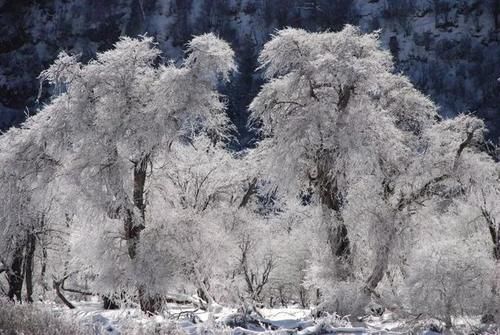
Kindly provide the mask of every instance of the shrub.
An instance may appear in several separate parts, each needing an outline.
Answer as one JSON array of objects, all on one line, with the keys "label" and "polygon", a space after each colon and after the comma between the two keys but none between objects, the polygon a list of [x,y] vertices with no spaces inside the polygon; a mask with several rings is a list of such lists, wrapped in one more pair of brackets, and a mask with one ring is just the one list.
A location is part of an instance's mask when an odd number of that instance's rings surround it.
[{"label": "shrub", "polygon": [[52,312],[43,310],[35,305],[25,304],[16,304],[1,298],[0,303],[0,334],[49,335],[83,335],[94,334],[93,330],[80,326],[75,322],[66,318],[55,316]]},{"label": "shrub", "polygon": [[446,323],[447,328],[452,327],[452,317],[467,316],[478,316],[489,310],[493,298],[492,293],[493,276],[494,272],[492,261],[487,255],[476,253],[464,248],[460,249],[456,244],[444,243],[436,249],[430,248],[421,252],[411,267],[407,281],[408,304],[414,313],[436,318]]}]

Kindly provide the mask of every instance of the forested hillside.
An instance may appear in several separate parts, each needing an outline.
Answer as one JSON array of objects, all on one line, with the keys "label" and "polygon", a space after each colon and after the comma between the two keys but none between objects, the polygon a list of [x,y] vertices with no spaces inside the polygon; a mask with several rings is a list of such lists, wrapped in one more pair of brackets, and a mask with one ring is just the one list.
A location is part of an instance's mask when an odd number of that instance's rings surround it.
[{"label": "forested hillside", "polygon": [[418,88],[433,98],[440,108],[440,114],[447,117],[463,112],[473,112],[484,119],[492,133],[487,136],[496,141],[500,133],[498,105],[500,85],[496,79],[500,76],[499,53],[500,0],[438,0],[434,1],[382,0],[117,0],[98,1],[93,0],[2,0],[0,4],[0,96],[1,120],[3,129],[24,119],[27,105],[34,112],[37,106],[38,74],[50,64],[61,50],[81,54],[84,61],[94,57],[96,52],[109,49],[120,35],[135,36],[146,33],[156,38],[160,48],[169,57],[179,60],[184,44],[194,35],[212,31],[229,42],[235,51],[240,73],[228,89],[230,115],[240,131],[241,146],[248,146],[254,136],[246,130],[247,106],[255,95],[261,82],[260,75],[255,73],[257,55],[276,29],[288,26],[313,30],[339,30],[345,23],[358,24],[365,33],[381,29],[382,43],[394,55],[397,68],[407,74]]}]

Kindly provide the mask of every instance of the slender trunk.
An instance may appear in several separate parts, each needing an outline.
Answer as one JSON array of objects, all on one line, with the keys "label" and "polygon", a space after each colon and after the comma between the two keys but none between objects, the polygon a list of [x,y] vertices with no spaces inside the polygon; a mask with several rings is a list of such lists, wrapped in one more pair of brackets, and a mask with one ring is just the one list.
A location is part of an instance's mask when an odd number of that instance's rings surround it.
[{"label": "slender trunk", "polygon": [[494,221],[496,220],[491,219],[491,216],[488,212],[488,216],[484,215],[487,219],[489,228],[490,235],[493,243],[493,256],[496,261],[500,261],[500,225],[499,225]]},{"label": "slender trunk", "polygon": [[[201,306],[202,310],[204,308],[208,309],[208,305],[212,304],[213,304],[214,300],[211,296],[209,292],[209,283],[206,277],[203,279],[204,280],[198,283],[197,294],[200,299],[207,304],[206,307],[202,302]],[[200,279],[197,279],[197,283],[198,281]],[[195,277],[198,278],[198,276]]]},{"label": "slender trunk", "polygon": [[46,277],[47,258],[48,256],[47,250],[46,246],[43,246],[42,249],[41,271],[41,275],[40,273],[43,288],[45,289],[43,290],[48,290],[48,288],[45,277]]},{"label": "slender trunk", "polygon": [[342,213],[341,213],[343,202],[342,194],[338,188],[336,180],[331,181],[326,181],[320,189],[320,198],[323,210],[323,220],[327,230],[327,239],[332,255],[336,261],[336,272],[339,280],[346,280],[352,275],[351,262],[351,254],[350,241],[348,235],[348,231],[343,219]]},{"label": "slender trunk", "polygon": [[28,234],[26,247],[25,264],[25,271],[26,293],[26,301],[32,304],[33,300],[33,261],[35,252],[36,244],[36,238],[33,232]]},{"label": "slender trunk", "polygon": [[377,287],[384,277],[389,265],[389,260],[390,254],[394,246],[397,231],[396,227],[389,227],[390,231],[388,232],[386,237],[382,244],[378,249],[375,256],[375,265],[370,275],[365,283],[364,289],[364,293],[368,295],[374,294],[377,295],[375,291]]},{"label": "slender trunk", "polygon": [[[133,174],[133,202],[134,206],[140,213],[139,221],[134,214],[134,210],[130,209],[126,209],[126,214],[124,222],[125,234],[129,256],[132,261],[137,257],[137,248],[139,243],[141,231],[145,228],[145,211],[146,205],[144,199],[145,184],[147,175],[148,157],[146,157],[139,162],[135,164]],[[161,305],[162,298],[156,294],[152,295],[147,291],[147,288],[141,285],[138,289],[139,300],[142,311],[151,314],[155,313]]]},{"label": "slender trunk", "polygon": [[252,195],[256,193],[257,189],[257,178],[253,178],[251,182],[249,184],[248,188],[243,197],[241,203],[240,201],[239,208],[247,207],[246,206],[251,198]]},{"label": "slender trunk", "polygon": [[445,327],[447,330],[451,329],[453,325],[452,322],[452,307],[451,298],[448,298],[445,305],[446,312],[445,319]]},{"label": "slender trunk", "polygon": [[54,286],[56,293],[56,294],[67,307],[71,309],[74,309],[75,307],[63,294],[61,291],[61,285],[63,284],[64,280],[60,280],[58,281],[54,281]]},{"label": "slender trunk", "polygon": [[22,289],[24,279],[23,274],[24,245],[23,241],[17,241],[16,246],[11,264],[10,269],[7,275],[7,279],[9,287],[8,294],[9,299],[14,300],[21,301]]},{"label": "slender trunk", "polygon": [[196,292],[197,292],[198,297],[203,301],[206,302],[208,301],[208,297],[205,293],[205,291],[201,288],[197,288]]},{"label": "slender trunk", "polygon": [[44,217],[42,216],[41,226],[42,236],[40,244],[41,250],[41,267],[40,276],[43,292],[43,296],[45,296],[45,292],[49,290],[49,287],[46,280],[47,258],[48,260],[47,244],[47,240],[44,229],[45,223]]},{"label": "slender trunk", "polygon": [[284,295],[283,287],[280,286],[278,289],[279,296],[280,302],[282,307],[287,308],[287,302],[285,298],[285,293]]},{"label": "slender trunk", "polygon": [[495,306],[492,312],[497,325],[500,321],[500,292],[499,288],[500,284],[500,231],[497,225],[496,236],[496,244],[494,247],[494,254],[496,262],[495,273],[496,273],[492,288],[492,294],[493,306]]},{"label": "slender trunk", "polygon": [[[377,223],[381,226],[385,225],[387,231],[383,240],[376,251],[375,256],[375,265],[363,288],[363,292],[368,301],[372,294],[378,296],[375,290],[384,277],[389,265],[389,257],[395,242],[396,234],[397,232],[396,213],[404,209],[407,202],[406,198],[401,198],[398,203],[393,213],[394,214],[393,219],[389,222],[381,222]],[[383,198],[386,202],[390,202],[390,198],[394,195],[394,188],[389,179],[384,179],[382,183],[384,192],[383,193]],[[428,186],[424,186],[425,189]]]},{"label": "slender trunk", "polygon": [[199,289],[198,289],[202,294],[201,298],[205,301],[206,301],[208,305],[212,305],[214,302],[214,300],[210,294],[208,290],[207,286],[205,282],[202,278],[201,274],[198,269],[194,266],[193,265],[193,270]]},{"label": "slender trunk", "polygon": [[321,299],[322,295],[321,292],[319,288],[316,288],[315,297],[316,301],[315,302],[316,306],[317,304],[318,306],[321,301]]},{"label": "slender trunk", "polygon": [[130,259],[135,259],[137,252],[137,248],[141,231],[145,228],[144,224],[145,214],[144,191],[146,178],[146,167],[147,163],[143,163],[135,165],[134,171],[133,200],[134,206],[139,210],[140,216],[140,222],[136,222],[133,209],[127,209],[125,219],[124,225],[128,251]]},{"label": "slender trunk", "polygon": [[299,295],[301,306],[302,308],[306,308],[308,307],[307,294],[306,290],[302,287],[300,287],[299,290]]}]

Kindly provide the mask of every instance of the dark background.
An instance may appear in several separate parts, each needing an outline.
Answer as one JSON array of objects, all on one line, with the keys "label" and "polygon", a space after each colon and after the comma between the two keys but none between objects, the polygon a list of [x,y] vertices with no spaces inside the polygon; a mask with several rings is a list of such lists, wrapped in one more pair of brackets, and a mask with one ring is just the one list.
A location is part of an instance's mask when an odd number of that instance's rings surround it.
[{"label": "dark background", "polygon": [[[254,136],[246,128],[247,106],[258,91],[261,81],[255,70],[257,56],[262,46],[276,29],[288,26],[305,28],[309,30],[340,30],[345,23],[357,24],[366,32],[381,29],[381,43],[392,52],[398,69],[409,75],[415,85],[431,97],[440,107],[440,113],[447,118],[459,113],[472,112],[483,118],[490,130],[489,138],[497,142],[500,135],[500,53],[500,0],[416,0],[318,0],[314,1],[298,0],[0,0],[0,129],[4,130],[21,122],[27,113],[34,113],[39,106],[35,100],[39,89],[38,74],[52,63],[59,51],[64,50],[80,54],[84,61],[94,56],[96,52],[109,49],[120,35],[135,36],[146,33],[155,37],[167,57],[179,59],[184,45],[193,35],[213,31],[231,43],[236,52],[239,65],[239,74],[225,90],[229,98],[229,113],[239,130],[237,148],[249,146]],[[48,93],[45,89],[41,102],[46,101]]]}]

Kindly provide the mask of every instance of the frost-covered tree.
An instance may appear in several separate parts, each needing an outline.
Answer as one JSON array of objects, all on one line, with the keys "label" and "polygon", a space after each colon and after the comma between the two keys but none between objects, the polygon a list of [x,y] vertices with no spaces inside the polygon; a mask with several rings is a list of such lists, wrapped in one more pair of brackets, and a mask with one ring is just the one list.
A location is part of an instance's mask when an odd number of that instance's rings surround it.
[{"label": "frost-covered tree", "polygon": [[407,260],[403,270],[403,282],[408,291],[401,294],[406,297],[408,310],[439,318],[444,321],[447,327],[451,327],[453,318],[461,315],[498,314],[498,259],[496,255],[496,234],[498,226],[494,223],[498,214],[492,208],[499,199],[498,195],[499,165],[487,154],[479,150],[484,129],[481,120],[467,116],[460,116],[455,119],[442,122],[429,130],[432,134],[428,151],[429,155],[428,164],[423,171],[428,175],[437,176],[429,180],[440,181],[430,186],[419,196],[420,200],[414,204],[412,210],[415,217],[413,239],[416,243],[407,255]]},{"label": "frost-covered tree", "polygon": [[[174,287],[181,282],[188,291],[194,288],[203,305],[207,303],[208,307],[214,303],[239,303],[243,300],[257,301],[261,302],[267,297],[272,272],[276,267],[278,245],[272,241],[280,234],[259,211],[256,181],[251,171],[253,163],[240,156],[227,152],[221,145],[213,146],[207,137],[197,136],[189,143],[173,144],[169,153],[158,160],[153,166],[152,183],[149,189],[152,194],[150,228],[146,228],[144,238],[148,240],[147,245],[162,245],[164,250],[158,253],[159,258],[175,260],[174,271],[177,277],[170,280]],[[155,271],[163,271],[156,262]],[[170,241],[167,246],[160,241]],[[172,266],[165,271],[172,273]],[[151,276],[160,279],[163,275]]]},{"label": "frost-covered tree", "polygon": [[[433,204],[465,197],[469,201],[464,182],[469,174],[480,166],[462,167],[466,154],[477,152],[484,130],[483,123],[474,117],[464,116],[440,123],[436,108],[429,99],[417,91],[405,77],[394,73],[391,56],[381,49],[376,34],[363,35],[354,27],[347,26],[339,33],[308,33],[302,30],[290,29],[280,30],[264,48],[260,56],[261,67],[268,81],[250,106],[254,120],[261,122],[264,138],[256,152],[266,174],[284,190],[303,197],[311,189],[313,203],[319,203],[321,210],[321,221],[318,227],[318,244],[307,281],[324,289],[338,308],[341,300],[351,306],[343,312],[359,312],[370,296],[381,297],[377,290],[386,275],[403,268],[408,260],[406,255],[411,249],[413,239],[421,221],[447,212]],[[353,282],[349,290],[342,281]],[[350,290],[352,297],[344,296]]]},{"label": "frost-covered tree", "polygon": [[498,306],[498,297],[492,290],[498,278],[495,268],[495,261],[491,256],[487,230],[481,217],[470,207],[461,202],[449,206],[446,214],[438,217],[434,215],[421,222],[416,242],[408,256],[408,264],[405,268],[405,276],[399,279],[401,285],[395,289],[401,301],[401,310],[436,318],[442,320],[448,329],[453,326],[452,319],[461,316],[474,316],[487,314],[494,315],[496,306]]},{"label": "frost-covered tree", "polygon": [[[86,64],[79,63],[76,57],[62,53],[53,65],[41,74],[41,78],[55,85],[62,93],[45,109],[56,110],[55,118],[65,125],[65,155],[64,170],[73,180],[77,194],[85,196],[92,204],[91,208],[107,213],[109,220],[121,220],[123,224],[123,238],[126,242],[128,258],[133,262],[136,257],[141,231],[145,229],[146,206],[145,191],[148,175],[147,170],[158,151],[168,151],[171,144],[177,141],[189,141],[190,137],[201,132],[207,133],[214,143],[222,139],[229,126],[224,110],[225,104],[215,88],[219,80],[228,80],[229,73],[235,69],[234,54],[228,44],[211,34],[206,34],[193,39],[187,46],[187,56],[179,67],[173,64],[159,65],[160,53],[149,36],[139,39],[123,38],[110,50],[97,55],[96,59]],[[143,310],[151,309],[148,302],[147,289],[139,286],[139,293]]]},{"label": "frost-covered tree", "polygon": [[[60,165],[58,158],[54,153],[59,149],[49,143],[50,133],[54,126],[46,115],[38,115],[29,119],[19,128],[13,128],[0,137],[0,178],[3,186],[0,195],[1,221],[0,232],[0,243],[2,270],[6,272],[9,287],[8,292],[9,298],[21,300],[23,283],[26,283],[26,301],[33,302],[34,269],[35,253],[40,246],[43,250],[43,243],[48,237],[50,231],[46,214],[50,208],[50,200],[56,177],[56,172]],[[42,249],[42,262],[44,262]]]},{"label": "frost-covered tree", "polygon": [[151,224],[151,229],[147,228],[144,235],[148,246],[161,245],[164,251],[157,254],[160,259],[168,257],[176,262],[176,266],[162,269],[158,263],[152,262],[151,269],[168,273],[175,273],[177,278],[169,281],[174,285],[181,283],[189,283],[195,290],[203,305],[227,300],[230,288],[226,279],[228,271],[234,267],[234,260],[229,256],[233,253],[235,246],[230,235],[230,226],[226,221],[232,217],[244,192],[241,189],[247,178],[243,168],[243,162],[236,159],[219,144],[214,146],[207,136],[196,136],[188,143],[174,143],[167,154],[160,155],[153,165],[150,188],[151,198],[151,216],[147,219]]},{"label": "frost-covered tree", "polygon": [[260,154],[267,172],[284,188],[296,193],[311,185],[322,208],[323,221],[331,256],[336,262],[336,277],[347,280],[351,275],[351,245],[342,212],[350,186],[360,175],[376,173],[380,183],[384,183],[381,169],[387,170],[396,169],[407,156],[413,139],[435,118],[436,110],[432,103],[411,86],[407,79],[399,75],[392,74],[392,63],[390,54],[380,48],[376,34],[362,35],[358,29],[348,26],[338,33],[308,33],[302,30],[288,29],[280,31],[264,48],[259,59],[269,81],[251,104],[254,119],[262,120],[265,139],[260,145]]}]

